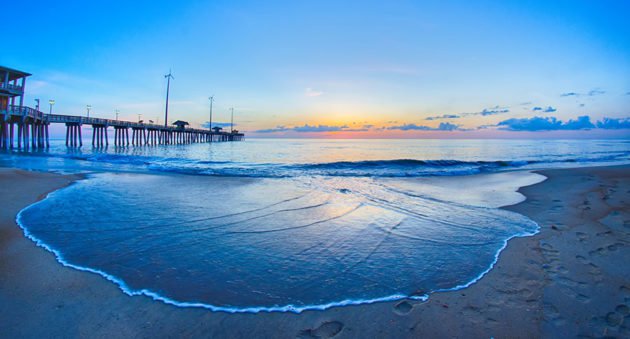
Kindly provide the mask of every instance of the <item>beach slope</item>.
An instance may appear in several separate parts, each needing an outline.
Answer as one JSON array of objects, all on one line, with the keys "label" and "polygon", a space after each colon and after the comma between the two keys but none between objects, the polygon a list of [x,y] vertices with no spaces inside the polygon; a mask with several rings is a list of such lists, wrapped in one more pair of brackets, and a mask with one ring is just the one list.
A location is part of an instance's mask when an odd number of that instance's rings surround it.
[{"label": "beach slope", "polygon": [[283,313],[238,314],[214,313],[203,309],[181,308],[154,301],[150,297],[125,295],[112,283],[95,274],[75,270],[61,265],[52,254],[25,237],[14,221],[19,210],[44,197],[46,193],[70,184],[81,177],[0,168],[0,201],[3,207],[0,213],[0,333],[8,337],[146,337],[151,336],[284,337],[288,338],[303,337],[521,337],[630,336],[630,241],[630,166],[609,167],[553,170],[540,171],[550,179],[542,183],[520,189],[528,198],[525,202],[506,208],[528,216],[541,225],[541,232],[535,236],[511,240],[493,269],[477,283],[463,290],[433,294],[428,302],[404,301],[335,308],[324,311],[309,311],[301,314]]}]

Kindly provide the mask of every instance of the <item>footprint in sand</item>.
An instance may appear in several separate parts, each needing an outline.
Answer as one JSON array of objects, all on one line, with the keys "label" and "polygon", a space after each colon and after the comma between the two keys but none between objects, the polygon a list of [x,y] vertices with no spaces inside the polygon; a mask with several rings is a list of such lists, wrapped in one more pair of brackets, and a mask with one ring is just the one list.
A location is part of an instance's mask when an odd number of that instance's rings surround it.
[{"label": "footprint in sand", "polygon": [[544,319],[555,325],[556,326],[561,326],[565,324],[566,322],[564,318],[561,315],[557,308],[553,305],[548,303],[544,303],[543,308]]},{"label": "footprint in sand", "polygon": [[608,246],[607,249],[612,252],[616,251],[620,248],[624,246],[624,244],[622,243],[615,243],[613,244]]},{"label": "footprint in sand", "polygon": [[615,312],[610,312],[605,317],[607,325],[613,327],[620,326],[623,321],[623,316]]},{"label": "footprint in sand", "polygon": [[615,311],[625,316],[629,314],[630,314],[630,307],[624,304],[621,304],[616,307]]},{"label": "footprint in sand", "polygon": [[330,338],[334,337],[341,332],[344,326],[341,322],[335,321],[323,322],[319,327],[313,329],[309,329],[301,331],[298,335],[298,338]]},{"label": "footprint in sand", "polygon": [[399,315],[406,315],[411,312],[412,308],[413,310],[413,305],[406,301],[402,301],[394,306],[394,312]]},{"label": "footprint in sand", "polygon": [[579,241],[582,242],[584,242],[588,237],[589,236],[585,233],[581,232],[575,232],[576,236],[577,236]]}]

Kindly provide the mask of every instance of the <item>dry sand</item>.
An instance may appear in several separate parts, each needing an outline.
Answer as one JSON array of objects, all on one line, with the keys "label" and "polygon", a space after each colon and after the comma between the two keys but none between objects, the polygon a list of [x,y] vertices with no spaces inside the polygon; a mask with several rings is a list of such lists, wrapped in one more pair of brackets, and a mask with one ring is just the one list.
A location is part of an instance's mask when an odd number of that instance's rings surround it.
[{"label": "dry sand", "polygon": [[311,311],[300,314],[275,313],[245,314],[214,313],[203,309],[183,309],[157,302],[143,296],[131,297],[123,294],[116,286],[97,275],[64,267],[56,261],[53,255],[25,238],[14,220],[19,210],[53,190],[69,184],[79,177],[0,169],[0,337],[243,337],[293,338],[298,337],[481,337],[600,337],[605,336],[630,337],[630,203],[630,166],[541,171],[550,180],[521,190],[529,199],[508,209],[527,215],[541,225],[541,232],[533,237],[513,239],[502,253],[496,267],[474,285],[464,290],[434,294],[427,303],[408,301],[334,308],[326,311]]}]

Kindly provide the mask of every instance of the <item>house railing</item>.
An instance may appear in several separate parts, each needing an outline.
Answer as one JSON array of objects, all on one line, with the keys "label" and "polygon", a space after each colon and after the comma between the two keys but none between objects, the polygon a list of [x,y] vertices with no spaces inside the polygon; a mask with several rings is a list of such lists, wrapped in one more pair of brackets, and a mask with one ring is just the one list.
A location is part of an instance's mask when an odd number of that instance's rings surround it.
[{"label": "house railing", "polygon": [[0,82],[0,89],[4,89],[15,92],[19,92],[19,93],[23,92],[23,88],[22,86],[16,85],[10,83],[4,82]]}]

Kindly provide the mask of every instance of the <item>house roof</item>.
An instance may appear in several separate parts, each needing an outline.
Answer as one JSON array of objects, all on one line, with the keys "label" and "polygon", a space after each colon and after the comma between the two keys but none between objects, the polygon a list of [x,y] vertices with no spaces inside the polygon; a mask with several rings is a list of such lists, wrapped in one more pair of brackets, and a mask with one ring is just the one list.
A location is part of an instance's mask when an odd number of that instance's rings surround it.
[{"label": "house roof", "polygon": [[[23,78],[24,77],[31,76],[31,74],[29,73],[17,70],[2,66],[0,66],[0,74],[5,72],[9,72],[9,80],[11,81],[17,79]],[[0,77],[0,81],[4,81],[4,77]]]},{"label": "house roof", "polygon": [[178,120],[174,122],[173,125],[183,126],[185,125],[189,125],[189,123],[185,121]]}]

